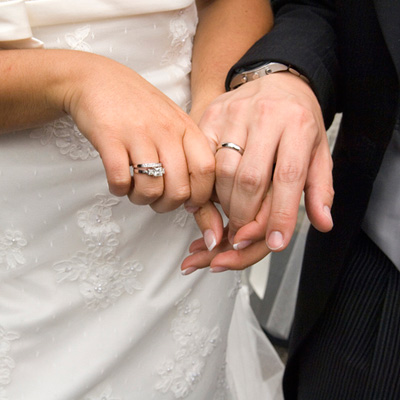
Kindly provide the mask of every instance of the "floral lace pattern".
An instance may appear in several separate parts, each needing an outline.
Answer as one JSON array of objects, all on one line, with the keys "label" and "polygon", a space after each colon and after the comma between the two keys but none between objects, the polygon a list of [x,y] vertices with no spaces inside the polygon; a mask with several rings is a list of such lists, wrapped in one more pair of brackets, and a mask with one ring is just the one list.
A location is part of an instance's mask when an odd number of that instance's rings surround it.
[{"label": "floral lace pattern", "polygon": [[234,273],[235,279],[234,286],[230,292],[229,295],[230,298],[235,299],[237,295],[237,294],[242,287],[242,272],[240,271],[235,271]]},{"label": "floral lace pattern", "polygon": [[90,209],[78,212],[78,225],[83,231],[82,241],[86,246],[86,250],[77,252],[71,259],[55,263],[54,268],[58,274],[57,282],[70,281],[76,281],[79,285],[80,292],[85,299],[87,307],[95,309],[105,308],[114,303],[124,293],[132,294],[136,291],[143,289],[138,277],[144,266],[137,260],[122,262],[116,254],[119,243],[118,236],[121,227],[112,219],[112,207],[119,203],[119,199],[103,195],[96,195],[97,201]]},{"label": "floral lace pattern", "polygon": [[19,339],[20,336],[16,333],[12,332],[8,332],[0,325],[0,400],[8,400],[6,393],[6,386],[10,383],[12,370],[15,368],[15,363],[13,359],[9,355],[11,348],[11,342],[15,340]]},{"label": "floral lace pattern", "polygon": [[177,315],[171,325],[171,331],[177,346],[174,359],[169,359],[165,361],[158,371],[160,378],[155,389],[165,394],[169,392],[177,399],[182,399],[186,397],[193,391],[194,387],[200,380],[203,372],[206,365],[208,356],[213,352],[219,342],[220,328],[217,326],[211,329],[201,327],[198,319],[201,309],[199,301],[196,299],[190,300],[187,293],[184,298],[176,303]]},{"label": "floral lace pattern", "polygon": [[231,398],[230,394],[229,385],[227,384],[226,373],[226,361],[221,368],[218,377],[217,384],[217,388],[213,398],[213,400],[228,400]]},{"label": "floral lace pattern", "polygon": [[120,400],[120,398],[116,397],[112,394],[112,388],[108,386],[98,395],[92,396],[94,395],[89,396],[84,398],[84,400]]},{"label": "floral lace pattern", "polygon": [[190,72],[191,66],[191,62],[192,42],[196,27],[188,24],[189,18],[186,18],[186,13],[189,12],[189,8],[176,11],[177,15],[170,22],[170,32],[169,36],[171,40],[170,48],[165,53],[162,58],[162,65],[177,64],[181,66],[186,72]]},{"label": "floral lace pattern", "polygon": [[21,232],[12,230],[8,230],[3,233],[5,234],[0,234],[0,265],[6,266],[7,270],[14,269],[26,263],[26,260],[22,252],[23,247],[27,246],[27,241]]},{"label": "floral lace pattern", "polygon": [[[84,51],[89,52],[93,52],[92,48],[85,40],[89,35],[91,33],[91,29],[90,26],[84,26],[77,29],[72,33],[68,33],[65,35],[65,39],[69,47],[74,50]],[[93,33],[92,36],[93,38]]]},{"label": "floral lace pattern", "polygon": [[88,140],[84,137],[75,124],[70,116],[68,116],[49,123],[44,126],[34,130],[30,134],[31,139],[38,139],[42,145],[54,144],[58,147],[61,154],[69,157],[74,160],[80,160],[84,161],[97,158],[99,154]]},{"label": "floral lace pattern", "polygon": [[[80,132],[70,116],[54,121],[32,131],[30,135],[31,139],[39,139],[42,145],[54,144],[58,147],[61,154],[69,157],[74,160],[89,160],[98,157],[98,153],[82,133]],[[89,52],[93,52],[92,48],[85,40],[92,34],[90,26],[85,26],[75,30],[73,33],[66,33],[65,40],[70,49]]]},{"label": "floral lace pattern", "polygon": [[190,218],[194,215],[189,213],[188,213],[182,205],[177,211],[177,212],[173,214],[174,216],[173,223],[178,226],[182,228],[185,227],[186,224],[189,218]]}]

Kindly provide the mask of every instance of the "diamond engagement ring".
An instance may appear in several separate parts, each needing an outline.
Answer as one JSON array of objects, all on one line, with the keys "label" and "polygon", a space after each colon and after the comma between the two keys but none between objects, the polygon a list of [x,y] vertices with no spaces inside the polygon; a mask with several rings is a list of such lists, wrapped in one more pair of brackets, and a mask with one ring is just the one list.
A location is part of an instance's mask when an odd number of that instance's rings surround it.
[{"label": "diamond engagement ring", "polygon": [[232,149],[238,152],[239,152],[240,155],[243,155],[244,151],[244,149],[240,146],[234,143],[230,142],[225,142],[218,146],[216,150],[217,151],[223,148],[225,148]]},{"label": "diamond engagement ring", "polygon": [[144,163],[140,164],[136,164],[132,167],[135,173],[144,174],[155,177],[161,177],[165,174],[165,170],[162,165],[162,163]]}]

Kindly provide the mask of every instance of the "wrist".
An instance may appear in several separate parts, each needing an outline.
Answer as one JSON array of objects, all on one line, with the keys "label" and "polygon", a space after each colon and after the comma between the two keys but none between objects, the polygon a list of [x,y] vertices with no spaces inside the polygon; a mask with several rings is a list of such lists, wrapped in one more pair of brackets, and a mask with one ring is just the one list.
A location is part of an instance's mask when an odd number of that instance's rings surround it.
[{"label": "wrist", "polygon": [[308,84],[309,84],[308,78],[303,75],[291,66],[286,64],[275,62],[268,62],[259,66],[246,70],[241,71],[233,76],[230,83],[229,88],[231,90],[235,89],[244,84],[258,79],[262,77],[276,73],[281,73],[286,72],[298,77]]},{"label": "wrist", "polygon": [[206,93],[203,91],[202,95],[192,96],[192,102],[189,114],[194,121],[194,122],[198,124],[205,111],[210,104],[221,95],[225,93],[225,91],[221,89],[222,90],[213,90]]}]

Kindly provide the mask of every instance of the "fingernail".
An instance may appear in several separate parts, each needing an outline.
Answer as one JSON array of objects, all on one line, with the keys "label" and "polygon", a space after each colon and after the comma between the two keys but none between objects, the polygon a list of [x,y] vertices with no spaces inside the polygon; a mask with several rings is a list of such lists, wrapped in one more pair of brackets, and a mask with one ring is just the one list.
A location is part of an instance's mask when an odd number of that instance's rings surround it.
[{"label": "fingernail", "polygon": [[330,219],[332,225],[333,227],[333,221],[330,208],[329,207],[325,205],[323,209],[324,212],[326,216]]},{"label": "fingernail", "polygon": [[199,207],[189,206],[184,205],[186,206],[184,206],[185,210],[189,213],[193,213],[192,214],[198,211]]},{"label": "fingernail", "polygon": [[199,268],[195,267],[190,267],[186,269],[181,271],[182,275],[187,276],[185,275],[189,275],[196,271]]},{"label": "fingernail", "polygon": [[212,251],[216,245],[216,237],[214,233],[211,229],[207,229],[204,233],[203,235],[205,243],[209,251]]},{"label": "fingernail", "polygon": [[244,240],[238,243],[233,244],[234,251],[235,250],[240,250],[244,249],[253,243],[252,242],[251,240]]},{"label": "fingernail", "polygon": [[216,267],[210,267],[209,271],[212,273],[220,273],[228,270],[228,268],[219,266],[214,266]]},{"label": "fingernail", "polygon": [[236,234],[236,232],[234,232],[230,230],[229,229],[228,236],[228,240],[232,246],[234,243],[234,238]]},{"label": "fingernail", "polygon": [[270,250],[274,251],[280,249],[282,246],[283,248],[283,236],[281,232],[277,231],[273,231],[269,236],[269,237],[267,241],[267,246],[268,246]]}]

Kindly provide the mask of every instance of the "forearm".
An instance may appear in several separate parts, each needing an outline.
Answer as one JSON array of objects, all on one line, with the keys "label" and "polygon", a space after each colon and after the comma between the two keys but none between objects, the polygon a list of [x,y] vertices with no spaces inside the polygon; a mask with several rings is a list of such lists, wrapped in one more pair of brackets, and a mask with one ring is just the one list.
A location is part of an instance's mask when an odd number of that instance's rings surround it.
[{"label": "forearm", "polygon": [[213,1],[198,1],[199,13],[199,23],[195,38],[193,53],[192,78],[192,92],[193,114],[199,115],[204,108],[217,96],[225,92],[224,83],[226,75],[233,64],[247,51],[249,47],[272,27],[273,19],[271,9],[268,0],[251,0],[247,1],[237,0],[215,0]]},{"label": "forearm", "polygon": [[85,80],[85,76],[90,72],[91,65],[95,66],[97,57],[87,53],[68,50],[38,50],[5,50],[0,52],[0,111],[0,133],[27,128],[53,120],[65,114],[67,110],[73,90]]}]

